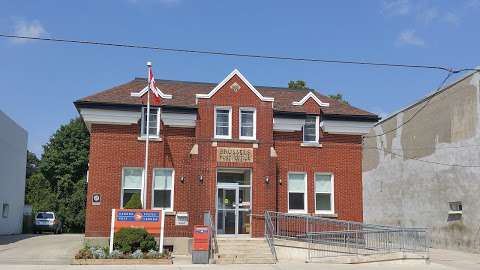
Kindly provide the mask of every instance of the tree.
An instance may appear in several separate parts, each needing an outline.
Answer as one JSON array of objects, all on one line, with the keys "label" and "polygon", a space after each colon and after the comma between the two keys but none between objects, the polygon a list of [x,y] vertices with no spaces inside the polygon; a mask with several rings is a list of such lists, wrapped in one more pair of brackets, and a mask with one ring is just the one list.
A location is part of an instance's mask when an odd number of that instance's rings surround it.
[{"label": "tree", "polygon": [[141,201],[140,196],[138,193],[134,193],[129,200],[125,205],[124,209],[143,209]]},{"label": "tree", "polygon": [[290,81],[288,84],[288,88],[293,89],[308,89],[308,88],[305,81],[301,80],[297,80],[295,81]]},{"label": "tree", "polygon": [[340,93],[335,94],[327,95],[331,98],[337,100],[347,105],[349,105],[349,102],[343,99],[343,95]]},{"label": "tree", "polygon": [[[290,81],[288,84],[288,88],[293,89],[308,89],[308,88],[305,81],[301,80],[297,80],[295,81]],[[341,102],[347,105],[349,105],[349,102],[343,99],[343,95],[340,93],[335,94],[327,95],[331,98]]]},{"label": "tree", "polygon": [[28,179],[37,171],[39,164],[40,161],[35,154],[29,151],[27,151],[27,155],[26,172],[26,178]]},{"label": "tree", "polygon": [[31,204],[34,212],[41,211],[55,211],[63,222],[65,232],[82,232],[84,228],[86,183],[86,173],[88,165],[89,139],[89,135],[88,131],[79,117],[72,120],[67,124],[60,127],[51,137],[48,143],[43,146],[44,152],[39,163],[38,167],[27,182],[26,201]]}]

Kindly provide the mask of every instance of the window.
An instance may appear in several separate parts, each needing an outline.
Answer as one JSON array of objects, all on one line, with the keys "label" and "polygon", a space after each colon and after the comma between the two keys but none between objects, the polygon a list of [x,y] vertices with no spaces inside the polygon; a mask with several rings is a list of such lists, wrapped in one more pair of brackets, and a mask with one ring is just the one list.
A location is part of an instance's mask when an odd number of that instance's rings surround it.
[{"label": "window", "polygon": [[173,210],[173,196],[174,174],[174,169],[154,169],[153,194],[152,204],[153,204],[152,208],[160,208],[168,210]]},{"label": "window", "polygon": [[[149,121],[149,138],[158,138],[159,136],[160,124],[160,108],[150,108]],[[142,110],[141,132],[141,137],[146,137],[147,135],[147,109],[145,106]]]},{"label": "window", "polygon": [[240,108],[240,139],[255,139],[256,137],[256,110],[253,108]]},{"label": "window", "polygon": [[308,115],[305,120],[305,123],[303,127],[303,138],[304,142],[309,143],[318,143],[319,132],[318,125],[319,127],[318,123],[319,119],[318,116],[312,115]]},{"label": "window", "polygon": [[143,190],[143,168],[123,168],[122,191],[122,198],[121,200],[122,204],[122,208],[124,207],[134,194],[139,194],[143,204],[142,188]]},{"label": "window", "polygon": [[7,203],[3,203],[2,210],[2,217],[4,218],[8,218],[9,210],[9,204]]},{"label": "window", "polygon": [[215,110],[215,138],[218,138],[231,139],[231,107],[216,107]]},{"label": "window", "polygon": [[306,184],[307,177],[306,173],[288,173],[288,212],[298,212],[303,213],[307,212]]},{"label": "window", "polygon": [[334,214],[334,204],[333,181],[333,175],[331,174],[315,173],[315,209],[316,213]]}]

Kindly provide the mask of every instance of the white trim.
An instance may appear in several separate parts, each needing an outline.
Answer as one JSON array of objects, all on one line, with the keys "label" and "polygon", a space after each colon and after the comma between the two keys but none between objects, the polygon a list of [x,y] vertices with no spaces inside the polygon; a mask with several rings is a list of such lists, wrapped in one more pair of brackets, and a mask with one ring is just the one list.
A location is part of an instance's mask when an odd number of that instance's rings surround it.
[{"label": "white trim", "polygon": [[[332,173],[328,173],[316,172],[314,175],[314,200],[315,214],[335,214],[334,192],[334,174]],[[317,195],[316,188],[316,175],[330,175],[331,189],[330,193],[319,192],[319,194],[330,194],[330,202],[331,210],[317,210],[316,207],[316,193]]]},{"label": "white trim", "polygon": [[[154,138],[152,139],[160,138],[160,131],[161,113],[161,108],[159,107],[155,108],[154,106],[154,108],[150,108],[151,111],[155,109],[157,109],[157,134],[149,134],[149,138]],[[145,111],[147,109],[146,107],[142,107],[141,116],[141,127],[140,134],[139,138],[144,139],[146,138],[146,134],[143,134],[145,125],[144,123]]]},{"label": "white trim", "polygon": [[[307,172],[295,171],[288,171],[287,174],[287,205],[288,213],[304,213],[304,214],[308,213],[308,177]],[[289,193],[290,193],[288,189],[289,181],[289,175],[292,174],[304,174],[305,189],[304,192],[304,208],[303,210],[293,209],[292,210],[290,209],[289,200]]]},{"label": "white trim", "polygon": [[[155,86],[155,89],[151,91],[155,91],[161,98],[166,99],[172,99],[173,97],[172,95],[163,93],[159,88]],[[149,87],[148,85],[140,91],[138,92],[132,92],[131,95],[133,97],[141,97],[145,94],[146,94],[149,89]]]},{"label": "white trim", "polygon": [[[240,107],[239,110],[239,139],[246,140],[256,140],[256,125],[257,119],[256,108],[252,107]],[[253,136],[243,136],[242,137],[241,132],[242,124],[241,126],[242,120],[242,111],[254,112],[253,113]]]},{"label": "white trim", "polygon": [[230,79],[236,75],[240,78],[261,101],[268,101],[273,102],[275,98],[271,97],[265,97],[242,75],[238,69],[235,69],[226,77],[213,89],[207,94],[196,94],[196,99],[203,98],[209,99],[210,98],[224,86]]},{"label": "white trim", "polygon": [[326,132],[333,134],[361,135],[367,134],[370,130],[372,128],[375,126],[376,122],[367,122],[353,121],[331,120],[324,120],[320,123],[320,127]]},{"label": "white trim", "polygon": [[121,188],[121,192],[120,197],[121,195],[120,202],[120,209],[124,209],[123,206],[124,184],[124,180],[125,172],[124,174],[125,169],[141,169],[142,171],[142,184],[140,197],[141,197],[142,206],[145,208],[144,199],[144,191],[145,189],[144,182],[145,175],[144,171],[145,171],[143,167],[122,167],[122,171]]},{"label": "white trim", "polygon": [[308,94],[303,97],[300,101],[296,101],[292,102],[292,105],[298,106],[302,106],[309,98],[311,98],[321,107],[329,107],[330,104],[329,103],[325,103],[320,100],[313,92],[309,92]]},{"label": "white trim", "polygon": [[306,118],[304,125],[302,129],[303,137],[303,144],[306,145],[311,144],[318,145],[319,143],[319,131],[320,127],[319,126],[320,124],[318,115],[307,115],[307,117],[315,116],[315,140],[313,141],[305,141],[305,130]]},{"label": "white trim", "polygon": [[[214,138],[221,139],[232,139],[232,107],[230,106],[215,106],[214,109]],[[228,109],[229,111],[229,122],[228,135],[217,135],[216,132],[216,123],[217,113],[217,109],[221,109],[225,110]]]},{"label": "white trim", "polygon": [[92,124],[105,124],[122,125],[126,125],[137,124],[139,119],[141,118],[141,112],[135,111],[110,110],[99,109],[85,108],[80,108],[79,111],[88,129],[90,130]]},{"label": "white trim", "polygon": [[[174,211],[174,190],[175,176],[175,172],[174,168],[154,168],[152,171],[152,188],[151,193],[152,191],[151,198],[151,209],[154,210],[162,210],[165,212],[169,212]],[[171,176],[172,180],[171,186],[171,190],[170,207],[168,208],[154,207],[154,201],[155,181],[155,171],[157,170],[163,170],[163,171],[167,170],[171,170],[172,172]]]}]

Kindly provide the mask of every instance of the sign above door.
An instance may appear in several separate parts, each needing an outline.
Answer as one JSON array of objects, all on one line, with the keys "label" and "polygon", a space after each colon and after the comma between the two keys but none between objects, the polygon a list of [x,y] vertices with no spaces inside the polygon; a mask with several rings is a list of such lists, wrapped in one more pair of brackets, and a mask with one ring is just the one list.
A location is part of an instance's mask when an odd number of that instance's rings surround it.
[{"label": "sign above door", "polygon": [[217,147],[217,162],[253,162],[253,149],[251,148],[237,148],[221,147]]}]

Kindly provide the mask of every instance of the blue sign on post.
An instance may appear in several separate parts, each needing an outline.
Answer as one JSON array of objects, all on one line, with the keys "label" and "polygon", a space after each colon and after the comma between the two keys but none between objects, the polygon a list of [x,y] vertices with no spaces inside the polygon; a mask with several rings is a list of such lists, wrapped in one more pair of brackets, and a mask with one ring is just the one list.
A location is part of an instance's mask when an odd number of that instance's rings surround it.
[{"label": "blue sign on post", "polygon": [[117,221],[126,222],[159,222],[160,218],[160,213],[158,212],[128,211],[125,211],[120,210],[118,213],[117,217]]}]

